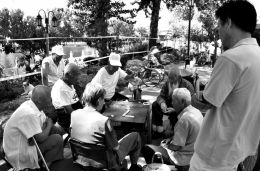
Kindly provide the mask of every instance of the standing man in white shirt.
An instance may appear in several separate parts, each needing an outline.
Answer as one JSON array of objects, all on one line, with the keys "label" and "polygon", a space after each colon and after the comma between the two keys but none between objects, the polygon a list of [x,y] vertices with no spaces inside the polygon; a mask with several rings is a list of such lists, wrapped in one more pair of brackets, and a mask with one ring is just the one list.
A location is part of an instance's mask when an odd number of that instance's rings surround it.
[{"label": "standing man in white shirt", "polygon": [[42,64],[41,72],[42,80],[42,84],[46,86],[52,87],[57,80],[63,76],[63,72],[65,65],[64,60],[62,59],[65,54],[63,50],[63,46],[59,45],[52,47],[52,55],[43,59]]},{"label": "standing man in white shirt", "polygon": [[30,169],[34,169],[39,168],[38,159],[40,159],[36,147],[33,143],[33,136],[37,142],[42,153],[46,161],[48,166],[54,161],[59,160],[63,158],[63,141],[61,136],[57,134],[50,134],[53,127],[53,121],[45,115],[52,106],[51,95],[51,91],[49,87],[40,85],[33,88],[31,99],[21,104],[11,116],[9,120],[8,120],[4,129],[3,144],[3,148],[7,159],[10,164],[17,170]]},{"label": "standing man in white shirt", "polygon": [[81,72],[80,71],[79,67],[75,64],[74,63],[70,63],[66,65],[64,70],[64,74],[62,78],[57,80],[53,87],[51,92],[52,102],[57,112],[58,121],[57,119],[59,125],[67,132],[69,132],[71,113],[71,112],[75,110],[83,107],[79,100],[78,96],[74,87],[77,83]]},{"label": "standing man in white shirt", "polygon": [[260,49],[255,38],[250,37],[254,31],[256,26],[257,16],[254,6],[248,1],[230,1],[223,4],[216,12],[216,16],[218,20],[218,31],[222,44],[224,52],[220,56],[215,65],[210,79],[203,93],[198,93],[198,97],[205,105],[209,109],[206,114],[200,131],[195,144],[195,152],[191,160],[190,171],[236,171],[238,164],[244,160],[248,156],[256,153],[260,137],[260,107],[259,103],[260,99]]},{"label": "standing man in white shirt", "polygon": [[137,78],[136,77],[135,79],[133,74],[129,75],[119,67],[123,66],[122,65],[120,61],[120,55],[115,53],[111,53],[109,57],[109,64],[106,66],[101,68],[91,82],[93,83],[97,83],[101,84],[106,91],[105,100],[107,102],[111,100],[114,101],[126,100],[129,99],[125,96],[115,91],[115,89],[120,78],[121,79],[122,78],[127,81],[136,82],[141,81]]}]

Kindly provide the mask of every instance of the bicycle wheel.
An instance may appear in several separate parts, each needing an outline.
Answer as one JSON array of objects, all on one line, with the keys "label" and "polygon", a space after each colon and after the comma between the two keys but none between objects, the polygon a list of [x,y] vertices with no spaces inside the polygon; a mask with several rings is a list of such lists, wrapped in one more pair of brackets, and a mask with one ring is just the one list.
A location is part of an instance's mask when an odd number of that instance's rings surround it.
[{"label": "bicycle wheel", "polygon": [[149,87],[153,86],[157,86],[161,81],[161,76],[159,72],[155,69],[145,69],[140,75],[141,80],[142,78],[143,84],[144,84]]}]

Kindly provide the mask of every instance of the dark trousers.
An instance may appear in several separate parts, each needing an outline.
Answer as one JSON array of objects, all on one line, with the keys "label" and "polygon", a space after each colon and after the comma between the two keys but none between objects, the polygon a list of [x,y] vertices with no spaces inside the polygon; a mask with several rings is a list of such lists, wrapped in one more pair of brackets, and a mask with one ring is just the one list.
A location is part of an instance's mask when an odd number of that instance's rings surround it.
[{"label": "dark trousers", "polygon": [[[65,132],[69,133],[69,129],[71,121],[71,114],[66,112],[66,111],[63,107],[62,109],[58,109],[56,110],[57,112],[57,121],[59,125],[63,128]],[[84,108],[83,107],[83,106],[79,101],[75,103],[70,106],[75,110]]]},{"label": "dark trousers", "polygon": [[[175,111],[167,114],[163,113],[160,106],[156,100],[154,103],[153,101],[152,108],[152,124],[156,125],[157,126],[163,126],[163,115],[168,115],[169,117],[170,122],[173,127],[177,123],[178,119],[177,117],[178,115]],[[167,106],[170,107],[172,106]]]},{"label": "dark trousers", "polygon": [[[163,147],[159,146],[152,145],[148,144],[150,145],[145,145],[142,149],[142,151],[141,151],[144,157],[147,164],[148,164],[152,163],[152,158],[155,152],[160,152],[162,155],[163,160],[164,164],[173,165],[177,168],[178,171],[187,171],[189,170],[189,166],[180,166],[176,165],[172,160],[171,162],[170,155],[169,157],[168,153]],[[157,163],[161,163],[160,159],[159,159],[155,157],[153,163]]]}]

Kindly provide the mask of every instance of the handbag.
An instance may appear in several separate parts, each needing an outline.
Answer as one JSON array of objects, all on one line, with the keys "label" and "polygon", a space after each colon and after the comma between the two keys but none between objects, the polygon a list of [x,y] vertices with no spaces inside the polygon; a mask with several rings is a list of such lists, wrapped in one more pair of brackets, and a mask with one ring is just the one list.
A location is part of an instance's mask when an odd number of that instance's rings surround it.
[{"label": "handbag", "polygon": [[[167,171],[178,170],[174,167],[172,167],[170,168],[166,163],[165,165],[163,161],[162,154],[159,152],[155,152],[152,158],[151,164],[146,164],[148,165],[143,166],[143,171]],[[161,163],[154,163],[154,157],[157,156],[161,161]]]}]

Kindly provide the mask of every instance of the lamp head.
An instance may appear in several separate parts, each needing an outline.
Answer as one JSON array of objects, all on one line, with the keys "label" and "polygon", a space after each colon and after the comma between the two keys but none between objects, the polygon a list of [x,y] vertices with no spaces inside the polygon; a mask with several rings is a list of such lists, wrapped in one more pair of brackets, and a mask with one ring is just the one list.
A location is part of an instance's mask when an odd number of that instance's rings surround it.
[{"label": "lamp head", "polygon": [[58,25],[58,20],[54,15],[52,18],[52,25],[53,27],[57,27]]},{"label": "lamp head", "polygon": [[36,18],[36,20],[37,26],[41,27],[42,25],[42,18],[40,14],[38,14]]}]

